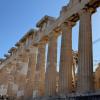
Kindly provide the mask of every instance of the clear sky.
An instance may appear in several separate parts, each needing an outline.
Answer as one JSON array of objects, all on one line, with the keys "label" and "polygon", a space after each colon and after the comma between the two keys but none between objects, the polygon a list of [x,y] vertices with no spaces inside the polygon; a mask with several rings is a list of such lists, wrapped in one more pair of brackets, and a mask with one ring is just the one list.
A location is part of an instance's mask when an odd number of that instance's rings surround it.
[{"label": "clear sky", "polygon": [[[32,28],[35,28],[37,22],[45,15],[53,16],[54,17],[58,17],[62,6],[67,4],[69,0],[0,0],[0,57],[3,57],[4,54],[7,53],[7,52],[27,31]],[[97,13],[94,14],[92,18],[93,32],[93,41],[99,38],[100,38],[100,9],[98,9]],[[79,27],[79,23],[77,23],[77,24],[73,29],[73,49],[76,50],[77,50],[78,44],[78,39]],[[100,42],[98,42],[93,45],[94,56],[94,60],[100,60]],[[58,43],[60,44],[60,38]]]}]

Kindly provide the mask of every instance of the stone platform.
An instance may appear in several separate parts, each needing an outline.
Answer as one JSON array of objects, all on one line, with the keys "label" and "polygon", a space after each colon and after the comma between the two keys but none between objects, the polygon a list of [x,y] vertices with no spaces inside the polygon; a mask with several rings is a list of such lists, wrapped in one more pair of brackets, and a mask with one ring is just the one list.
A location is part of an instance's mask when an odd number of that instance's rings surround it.
[{"label": "stone platform", "polygon": [[90,95],[87,94],[85,95],[78,95],[74,96],[76,95],[70,96],[61,96],[51,97],[53,96],[45,97],[35,98],[32,100],[100,100],[100,95],[98,94],[88,94]]}]

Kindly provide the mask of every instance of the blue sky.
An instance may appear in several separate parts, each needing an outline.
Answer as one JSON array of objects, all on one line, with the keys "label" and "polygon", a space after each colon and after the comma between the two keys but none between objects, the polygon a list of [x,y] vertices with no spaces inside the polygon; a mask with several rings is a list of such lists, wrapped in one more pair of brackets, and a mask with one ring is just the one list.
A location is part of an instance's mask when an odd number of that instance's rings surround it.
[{"label": "blue sky", "polygon": [[[32,28],[35,28],[37,22],[45,15],[54,16],[54,17],[58,17],[62,6],[67,4],[69,0],[0,0],[0,57],[3,57],[4,54],[7,53],[7,52],[27,31]],[[98,9],[96,13],[92,16],[93,34],[93,41],[99,38],[100,38],[100,9]],[[78,44],[78,39],[79,27],[79,23],[77,23],[77,24],[73,29],[73,49],[76,50],[77,50]],[[100,42],[97,43],[93,45],[94,56],[94,60],[100,60]],[[60,45],[60,40],[59,43]]]},{"label": "blue sky", "polygon": [[26,32],[30,29],[35,27],[37,22],[45,15],[55,16],[55,17],[59,16],[59,12],[62,6],[66,4],[67,3],[66,0],[58,0],[60,1],[56,0],[0,0],[0,57],[3,57],[4,53],[6,53],[10,47],[12,47],[25,33]]}]

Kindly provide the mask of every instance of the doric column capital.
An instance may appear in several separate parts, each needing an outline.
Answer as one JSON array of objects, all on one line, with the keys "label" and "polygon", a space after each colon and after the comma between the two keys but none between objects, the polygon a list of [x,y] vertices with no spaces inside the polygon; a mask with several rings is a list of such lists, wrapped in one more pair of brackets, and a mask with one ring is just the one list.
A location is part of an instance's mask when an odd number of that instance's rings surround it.
[{"label": "doric column capital", "polygon": [[36,54],[38,50],[38,47],[34,46],[30,49],[29,56],[29,58],[32,54]]},{"label": "doric column capital", "polygon": [[36,46],[39,48],[45,48],[46,43],[45,42],[41,42]]},{"label": "doric column capital", "polygon": [[61,29],[65,29],[67,27],[71,27],[75,25],[75,22],[69,21],[64,22],[61,26]]},{"label": "doric column capital", "polygon": [[58,35],[58,32],[57,31],[53,31],[49,36],[48,41],[51,41],[51,39],[57,39]]},{"label": "doric column capital", "polygon": [[78,14],[80,15],[78,16],[82,16],[83,14],[87,14],[85,13],[91,14],[96,11],[95,9],[91,7],[92,8],[87,9],[87,8],[80,10]]}]

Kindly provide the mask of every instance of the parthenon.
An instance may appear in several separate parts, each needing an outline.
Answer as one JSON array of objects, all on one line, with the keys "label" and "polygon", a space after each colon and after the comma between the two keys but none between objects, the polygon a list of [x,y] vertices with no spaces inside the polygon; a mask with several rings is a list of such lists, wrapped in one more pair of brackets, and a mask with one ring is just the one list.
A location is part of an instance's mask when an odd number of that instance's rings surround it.
[{"label": "parthenon", "polygon": [[[96,13],[97,8],[100,6],[100,0],[70,0],[70,1],[67,6],[63,6],[60,12],[60,16],[57,18],[55,18],[51,16],[46,15],[36,24],[37,28],[38,29],[30,29],[15,45],[15,47],[12,47],[8,52],[8,54],[5,54],[5,59],[0,58],[0,95],[3,95],[11,99],[8,100],[100,100],[100,68],[100,64],[97,66],[99,66],[95,73],[95,75],[93,71],[93,54],[92,45],[93,47],[92,40],[92,27],[91,18],[94,13]],[[79,32],[78,51],[75,52],[72,48],[72,29],[76,24],[77,21],[80,21],[79,28]],[[61,40],[60,65],[59,72],[57,70],[57,39],[59,35],[62,35]],[[48,53],[46,50],[46,44],[48,44]],[[77,74],[75,71],[76,67],[77,69]],[[46,51],[47,53],[47,61],[46,58]],[[98,83],[95,83],[95,79],[96,81]]]}]

